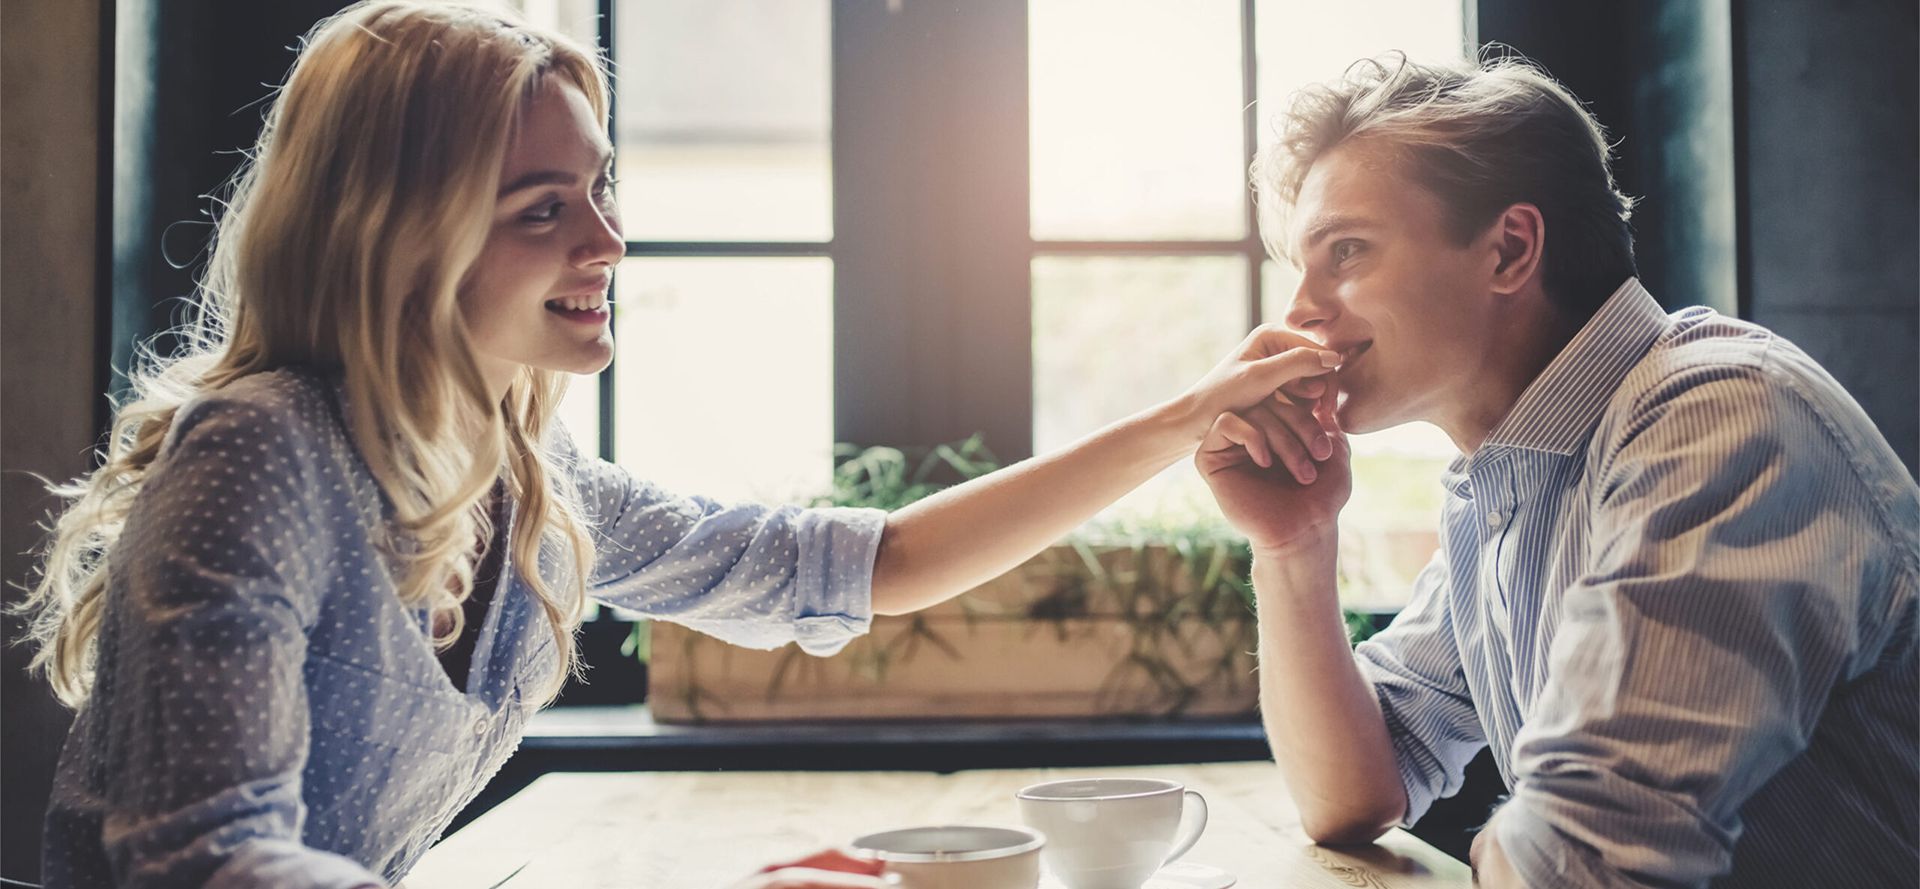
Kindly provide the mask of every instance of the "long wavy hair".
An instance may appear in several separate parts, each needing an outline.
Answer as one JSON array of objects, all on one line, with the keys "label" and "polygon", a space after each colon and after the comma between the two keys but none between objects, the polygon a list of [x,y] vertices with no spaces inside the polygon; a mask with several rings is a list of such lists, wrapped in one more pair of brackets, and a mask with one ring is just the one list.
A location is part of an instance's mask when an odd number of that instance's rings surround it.
[{"label": "long wavy hair", "polygon": [[[257,145],[229,185],[208,265],[197,284],[196,316],[177,331],[185,345],[167,357],[145,353],[129,396],[118,405],[98,470],[53,490],[70,501],[52,526],[37,579],[22,608],[33,615],[34,668],[45,672],[58,698],[76,710],[88,699],[109,586],[108,558],[179,409],[190,400],[256,373],[294,365],[333,369],[345,383],[354,443],[393,506],[393,526],[384,534],[401,602],[436,614],[434,644],[444,648],[459,636],[476,566],[476,542],[493,534],[487,501],[498,480],[519,506],[508,540],[513,559],[550,623],[560,663],[546,699],[578,668],[573,636],[586,606],[585,584],[594,552],[573,489],[558,483],[560,458],[545,438],[566,387],[566,375],[525,367],[499,402],[491,400],[469,338],[459,294],[487,239],[503,160],[523,110],[544,77],[562,77],[581,89],[604,121],[609,107],[607,74],[596,52],[496,11],[448,4],[363,1],[314,26],[265,119]],[[541,577],[542,553],[558,576]]]}]

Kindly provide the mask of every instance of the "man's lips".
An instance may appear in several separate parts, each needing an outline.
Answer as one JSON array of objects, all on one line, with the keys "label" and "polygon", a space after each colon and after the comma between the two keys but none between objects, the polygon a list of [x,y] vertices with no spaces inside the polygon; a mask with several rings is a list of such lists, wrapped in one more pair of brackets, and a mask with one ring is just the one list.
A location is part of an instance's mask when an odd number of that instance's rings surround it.
[{"label": "man's lips", "polygon": [[1339,353],[1341,357],[1341,369],[1358,358],[1371,347],[1371,341],[1361,341],[1359,342],[1339,345],[1329,344],[1328,349]]}]

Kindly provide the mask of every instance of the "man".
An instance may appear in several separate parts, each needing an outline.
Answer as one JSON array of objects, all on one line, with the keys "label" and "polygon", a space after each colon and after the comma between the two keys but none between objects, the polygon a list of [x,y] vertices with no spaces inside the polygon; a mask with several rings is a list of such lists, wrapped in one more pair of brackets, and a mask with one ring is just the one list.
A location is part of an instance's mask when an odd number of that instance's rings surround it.
[{"label": "man", "polygon": [[1445,429],[1463,453],[1447,472],[1442,547],[1418,579],[1410,605],[1383,634],[1348,651],[1335,592],[1336,519],[1351,489],[1341,436],[1311,485],[1252,464],[1237,442],[1261,433],[1292,462],[1326,449],[1285,433],[1301,408],[1280,404],[1222,419],[1196,458],[1224,512],[1255,546],[1263,713],[1274,752],[1311,838],[1326,843],[1367,842],[1459,789],[1467,761],[1490,744],[1512,794],[1475,841],[1474,865],[1486,886],[1912,886],[1920,868],[1920,689],[1916,682],[1916,585],[1920,576],[1920,490],[1855,402],[1803,352],[1761,328],[1696,308],[1667,316],[1635,279],[1626,199],[1613,184],[1604,134],[1573,97],[1535,68],[1511,60],[1455,69],[1389,61],[1356,65],[1342,81],[1304,93],[1285,116],[1282,137],[1260,166],[1269,237],[1303,272],[1284,322],[1345,356],[1335,389],[1313,408],[1330,429],[1362,433],[1422,419]]}]

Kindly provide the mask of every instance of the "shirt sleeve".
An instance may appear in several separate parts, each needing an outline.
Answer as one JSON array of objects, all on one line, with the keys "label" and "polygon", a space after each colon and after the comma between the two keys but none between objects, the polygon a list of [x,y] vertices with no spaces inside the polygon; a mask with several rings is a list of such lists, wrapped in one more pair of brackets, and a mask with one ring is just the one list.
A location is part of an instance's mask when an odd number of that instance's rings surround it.
[{"label": "shirt sleeve", "polygon": [[1384,631],[1361,643],[1355,650],[1356,664],[1378,698],[1395,750],[1397,765],[1406,790],[1407,809],[1401,826],[1412,826],[1436,800],[1459,792],[1467,765],[1487,743],[1468,689],[1453,629],[1447,571],[1443,555],[1438,552],[1417,577],[1411,602]]},{"label": "shirt sleeve", "polygon": [[101,636],[103,655],[92,703],[112,742],[103,746],[103,844],[117,886],[304,887],[335,889],[384,884],[380,877],[348,858],[304,846],[301,773],[308,755],[309,712],[303,672],[307,633],[318,617],[317,591],[328,538],[314,517],[322,515],[303,466],[312,453],[297,440],[293,411],[212,397],[182,408],[114,552],[112,595]]},{"label": "shirt sleeve", "polygon": [[1874,572],[1887,563],[1864,484],[1812,405],[1762,367],[1714,367],[1678,373],[1640,398],[1600,468],[1588,573],[1565,594],[1562,619],[1549,656],[1551,678],[1514,745],[1515,791],[1492,825],[1499,843],[1527,885],[1702,886],[1730,869],[1744,803],[1807,745],[1830,692],[1842,674],[1867,669],[1860,637]]},{"label": "shirt sleeve", "polygon": [[887,517],[883,510],[835,508],[817,509],[719,501],[672,494],[608,461],[580,456],[562,431],[559,438],[563,459],[569,461],[598,549],[590,585],[595,598],[654,618],[675,622],[742,647],[772,649],[793,641],[813,655],[830,655],[870,628],[873,566]]}]

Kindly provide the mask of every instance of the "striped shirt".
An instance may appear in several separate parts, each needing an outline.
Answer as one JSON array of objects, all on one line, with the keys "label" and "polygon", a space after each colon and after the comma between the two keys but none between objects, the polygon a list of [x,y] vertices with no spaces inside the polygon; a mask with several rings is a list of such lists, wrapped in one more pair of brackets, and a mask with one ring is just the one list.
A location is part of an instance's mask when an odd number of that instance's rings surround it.
[{"label": "striped shirt", "polygon": [[1408,797],[1407,824],[1459,788],[1467,761],[1489,744],[1512,795],[1490,828],[1527,886],[1914,887],[1920,876],[1920,662],[1916,661],[1916,578],[1920,576],[1920,489],[1858,405],[1805,353],[1762,328],[1695,307],[1668,317],[1636,280],[1628,280],[1534,381],[1478,450],[1449,467],[1440,550],[1418,579],[1412,603],[1386,631],[1358,647],[1355,657],[1383,707]]}]

